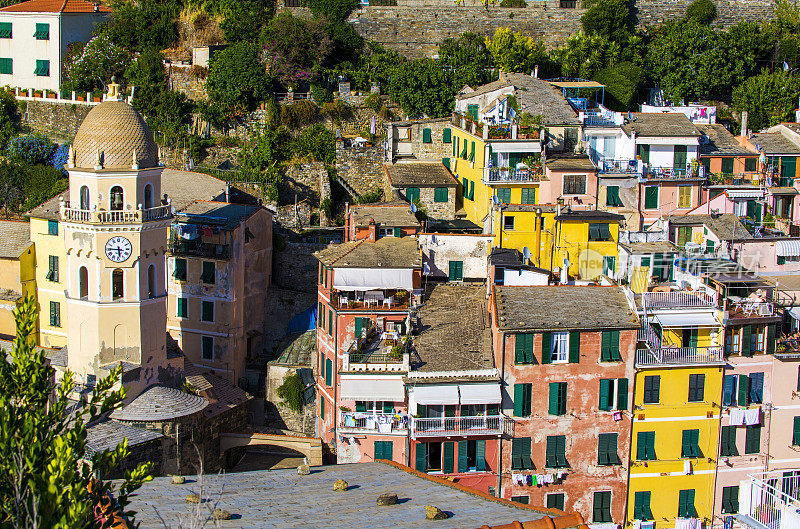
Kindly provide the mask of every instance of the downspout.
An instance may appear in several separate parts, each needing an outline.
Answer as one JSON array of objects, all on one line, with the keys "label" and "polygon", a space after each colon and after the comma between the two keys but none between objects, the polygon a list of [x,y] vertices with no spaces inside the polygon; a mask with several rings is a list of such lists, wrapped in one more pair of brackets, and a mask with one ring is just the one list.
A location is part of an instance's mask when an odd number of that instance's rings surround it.
[{"label": "downspout", "polygon": [[[712,493],[712,506],[716,500],[716,492],[717,488],[716,485],[718,477],[721,452],[721,421],[723,413],[724,384],[724,367],[722,367],[723,383],[721,386],[719,396],[720,400],[719,413],[719,423],[717,427],[718,434],[717,449],[717,460],[714,471],[714,483]],[[714,512],[712,508],[711,521],[713,527],[715,516]],[[724,329],[722,340],[724,345]]]},{"label": "downspout", "polygon": [[[502,487],[503,465],[502,452],[503,454],[503,437],[501,434],[499,445],[498,483],[497,494],[498,498],[502,496]],[[505,378],[505,354],[506,334],[504,331],[502,334],[501,361],[501,388]],[[497,315],[495,311],[495,318]]]}]

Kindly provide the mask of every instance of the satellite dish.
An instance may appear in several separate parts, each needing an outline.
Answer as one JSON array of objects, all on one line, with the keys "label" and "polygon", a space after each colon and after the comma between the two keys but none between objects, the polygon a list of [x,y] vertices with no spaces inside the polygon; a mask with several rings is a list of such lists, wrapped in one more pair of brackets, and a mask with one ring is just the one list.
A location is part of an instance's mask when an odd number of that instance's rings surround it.
[{"label": "satellite dish", "polygon": [[528,247],[524,247],[523,250],[523,256],[526,261],[530,259],[531,255],[531,253]]},{"label": "satellite dish", "polygon": [[431,234],[431,236],[430,240],[431,244],[436,244],[436,238],[434,234]]},{"label": "satellite dish", "polygon": [[492,196],[492,200],[495,206],[500,204],[500,202],[499,198],[495,195]]},{"label": "satellite dish", "polygon": [[563,262],[564,264],[564,268],[568,269],[570,265],[568,258],[564,258]]},{"label": "satellite dish", "polygon": [[417,212],[417,207],[416,205],[412,203],[411,206],[411,211],[415,213]]}]

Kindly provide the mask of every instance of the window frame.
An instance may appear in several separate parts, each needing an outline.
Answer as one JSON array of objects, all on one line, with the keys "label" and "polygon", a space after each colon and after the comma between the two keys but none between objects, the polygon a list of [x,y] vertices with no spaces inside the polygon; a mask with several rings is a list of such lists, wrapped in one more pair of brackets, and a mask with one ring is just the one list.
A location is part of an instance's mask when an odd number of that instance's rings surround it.
[{"label": "window frame", "polygon": [[587,175],[585,174],[564,174],[562,181],[562,195],[586,195]]},{"label": "window frame", "polygon": [[[214,337],[210,336],[201,336],[201,360],[213,362],[214,360]],[[210,344],[210,357],[206,357],[206,344]]]},{"label": "window frame", "polygon": [[188,319],[189,315],[188,306],[188,297],[176,297],[176,317],[180,319]]},{"label": "window frame", "polygon": [[187,259],[183,258],[174,258],[173,267],[173,273],[172,275],[175,281],[182,282],[187,280],[188,272],[188,264]]},{"label": "window frame", "polygon": [[515,215],[503,215],[503,231],[515,231]]},{"label": "window frame", "polygon": [[689,381],[687,402],[694,403],[704,402],[705,378],[705,373],[691,373],[689,376]]},{"label": "window frame", "polygon": [[201,266],[201,271],[200,282],[204,284],[211,285],[216,284],[216,262],[212,261],[202,261]]},{"label": "window frame", "polygon": [[[593,493],[592,520],[593,523],[608,523],[612,522],[611,506],[612,502],[612,491],[609,490],[605,491],[596,491]],[[599,500],[600,504],[598,507],[598,501]]]},{"label": "window frame", "polygon": [[[211,300],[203,299],[201,302],[201,321],[208,323],[215,323],[215,302],[212,298]],[[206,318],[209,314],[206,310],[210,310],[210,319]]]},{"label": "window frame", "polygon": [[615,432],[611,433],[598,433],[598,466],[608,466],[621,465],[621,460],[619,456],[619,448],[618,443],[619,437],[618,433]]},{"label": "window frame", "polygon": [[36,40],[50,40],[50,23],[36,23],[34,36]]},{"label": "window frame", "polygon": [[[660,404],[660,375],[647,375],[645,378],[643,392],[643,404]],[[653,398],[655,395],[655,401]]]}]

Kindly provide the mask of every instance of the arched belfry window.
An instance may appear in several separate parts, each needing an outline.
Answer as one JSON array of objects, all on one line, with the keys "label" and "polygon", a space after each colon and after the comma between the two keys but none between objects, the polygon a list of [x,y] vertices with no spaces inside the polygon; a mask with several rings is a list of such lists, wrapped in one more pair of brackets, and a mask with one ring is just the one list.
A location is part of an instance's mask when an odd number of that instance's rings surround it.
[{"label": "arched belfry window", "polygon": [[83,185],[80,189],[80,209],[87,211],[90,209],[90,194],[88,186]]},{"label": "arched belfry window", "polygon": [[123,275],[123,271],[120,269],[115,269],[112,273],[112,298],[115,300],[123,298],[124,294]]},{"label": "arched belfry window", "polygon": [[122,210],[124,201],[123,190],[121,186],[113,186],[110,191],[110,210]]},{"label": "arched belfry window", "polygon": [[149,209],[154,207],[153,200],[153,186],[150,184],[146,184],[144,188],[144,209]]},{"label": "arched belfry window", "polygon": [[79,295],[80,299],[88,299],[88,271],[86,267],[82,266],[79,270]]},{"label": "arched belfry window", "polygon": [[147,275],[148,283],[148,298],[152,299],[156,297],[156,285],[155,266],[151,264],[148,268],[148,277]]}]

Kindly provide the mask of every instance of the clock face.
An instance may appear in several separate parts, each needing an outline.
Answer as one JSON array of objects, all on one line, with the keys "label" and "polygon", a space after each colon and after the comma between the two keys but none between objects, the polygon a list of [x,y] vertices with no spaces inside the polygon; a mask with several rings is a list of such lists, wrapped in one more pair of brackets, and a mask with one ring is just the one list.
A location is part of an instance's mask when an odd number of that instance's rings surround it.
[{"label": "clock face", "polygon": [[120,263],[125,261],[132,255],[132,244],[126,237],[116,236],[108,240],[105,246],[105,253],[108,259],[114,262]]}]

